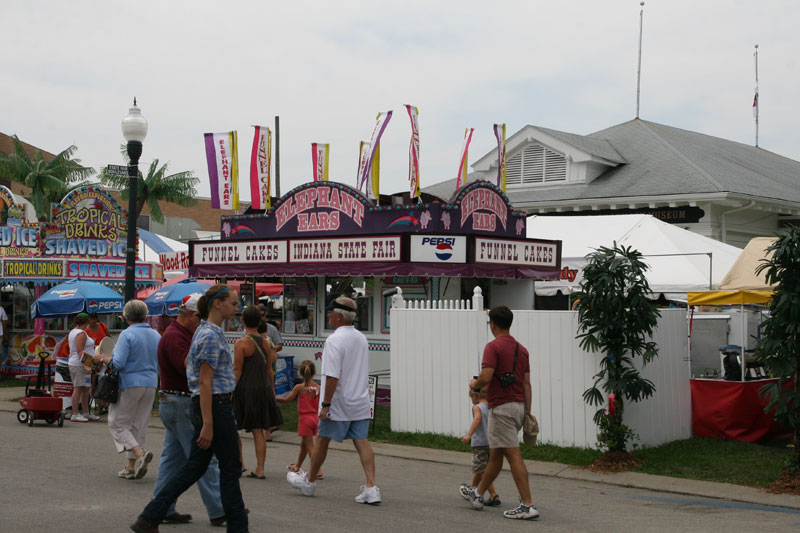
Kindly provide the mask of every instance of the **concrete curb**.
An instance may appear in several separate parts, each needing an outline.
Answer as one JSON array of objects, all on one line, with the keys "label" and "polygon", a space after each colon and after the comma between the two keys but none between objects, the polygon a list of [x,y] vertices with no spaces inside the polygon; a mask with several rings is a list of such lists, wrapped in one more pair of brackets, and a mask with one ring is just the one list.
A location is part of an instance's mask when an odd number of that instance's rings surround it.
[{"label": "concrete curb", "polygon": [[[800,510],[800,496],[783,494],[772,494],[760,488],[724,483],[711,482],[631,472],[615,473],[595,473],[583,468],[556,463],[525,460],[530,475],[551,477],[671,493],[680,495],[710,498],[770,507],[779,507]],[[467,473],[471,463],[471,457],[469,453],[381,443],[371,443],[375,454],[398,458],[463,466]],[[0,411],[17,413],[20,406],[8,400],[24,395],[24,388],[0,388]],[[285,431],[278,431],[273,436],[274,442],[282,444],[299,445],[300,438]],[[340,443],[332,442],[330,447],[334,450],[356,452],[350,443]],[[150,427],[163,429],[160,419],[156,416],[151,418]],[[251,438],[249,434],[242,432],[243,438]],[[503,470],[508,470],[507,464]]]}]

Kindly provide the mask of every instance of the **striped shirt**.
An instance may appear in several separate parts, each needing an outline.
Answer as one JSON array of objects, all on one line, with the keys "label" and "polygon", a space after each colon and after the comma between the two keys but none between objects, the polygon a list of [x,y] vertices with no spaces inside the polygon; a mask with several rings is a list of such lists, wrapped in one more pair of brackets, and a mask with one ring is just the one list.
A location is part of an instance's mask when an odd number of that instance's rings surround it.
[{"label": "striped shirt", "polygon": [[207,363],[214,371],[211,387],[212,394],[232,393],[236,387],[236,381],[233,368],[233,352],[226,340],[222,328],[206,320],[202,320],[194,334],[188,356],[186,372],[189,390],[194,397],[199,394],[200,369],[203,363]]}]

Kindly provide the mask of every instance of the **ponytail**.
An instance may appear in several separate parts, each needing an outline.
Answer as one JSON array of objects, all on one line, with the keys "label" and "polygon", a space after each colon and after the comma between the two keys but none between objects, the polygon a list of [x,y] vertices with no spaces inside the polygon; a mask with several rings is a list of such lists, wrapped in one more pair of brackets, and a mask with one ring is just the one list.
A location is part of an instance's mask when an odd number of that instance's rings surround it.
[{"label": "ponytail", "polygon": [[[228,289],[228,286],[224,284],[217,284],[206,291],[206,293],[198,299],[197,305],[198,309],[198,313],[201,319],[207,319],[209,314],[211,302],[216,298],[224,291]],[[223,295],[222,300],[226,299]]]},{"label": "ponytail", "polygon": [[313,362],[309,360],[304,360],[301,364],[299,368],[298,373],[303,379],[306,386],[307,386],[311,383],[316,372],[315,366]]}]

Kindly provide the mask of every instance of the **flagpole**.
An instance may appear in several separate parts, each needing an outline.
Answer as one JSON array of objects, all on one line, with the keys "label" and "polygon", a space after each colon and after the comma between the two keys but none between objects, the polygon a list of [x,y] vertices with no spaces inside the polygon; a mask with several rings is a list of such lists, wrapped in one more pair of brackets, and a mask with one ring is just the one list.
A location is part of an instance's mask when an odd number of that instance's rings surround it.
[{"label": "flagpole", "polygon": [[645,4],[644,0],[639,3],[641,7],[640,14],[640,27],[639,42],[638,57],[637,80],[636,107],[636,114],[635,118],[638,119],[640,114],[640,92],[641,70],[642,43],[643,21],[643,7]]},{"label": "flagpole", "polygon": [[275,116],[274,120],[275,128],[275,183],[276,197],[278,200],[281,196],[280,189],[280,137],[279,116]]},{"label": "flagpole", "polygon": [[755,146],[758,147],[759,143],[759,113],[758,90],[758,44],[755,44],[755,50],[754,54],[755,62],[755,79],[756,83],[755,110]]}]

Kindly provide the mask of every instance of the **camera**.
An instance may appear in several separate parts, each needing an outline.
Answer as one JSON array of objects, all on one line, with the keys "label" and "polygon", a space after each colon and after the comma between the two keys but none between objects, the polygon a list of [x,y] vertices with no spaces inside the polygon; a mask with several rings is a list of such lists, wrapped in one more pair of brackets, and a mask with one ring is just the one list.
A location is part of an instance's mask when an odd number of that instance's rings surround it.
[{"label": "camera", "polygon": [[516,383],[516,376],[512,373],[507,373],[502,375],[498,376],[498,380],[499,380],[502,387],[508,387]]}]

